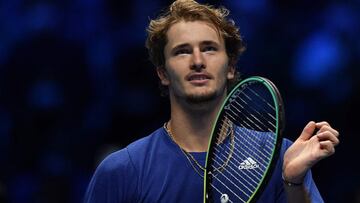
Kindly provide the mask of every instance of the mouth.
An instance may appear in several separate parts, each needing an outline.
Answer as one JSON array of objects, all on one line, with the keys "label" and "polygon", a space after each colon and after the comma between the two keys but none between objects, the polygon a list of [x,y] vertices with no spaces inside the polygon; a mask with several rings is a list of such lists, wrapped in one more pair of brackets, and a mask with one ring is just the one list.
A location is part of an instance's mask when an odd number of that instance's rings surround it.
[{"label": "mouth", "polygon": [[193,84],[198,85],[202,85],[206,83],[211,79],[210,75],[203,73],[191,73],[193,74],[189,74],[186,78],[186,80]]}]

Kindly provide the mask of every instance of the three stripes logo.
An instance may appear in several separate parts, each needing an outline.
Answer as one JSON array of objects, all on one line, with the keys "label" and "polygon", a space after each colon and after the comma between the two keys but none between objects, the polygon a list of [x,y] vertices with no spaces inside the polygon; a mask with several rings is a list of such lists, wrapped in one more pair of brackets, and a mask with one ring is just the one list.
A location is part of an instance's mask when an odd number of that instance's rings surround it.
[{"label": "three stripes logo", "polygon": [[254,161],[251,157],[249,157],[246,159],[241,163],[240,164],[238,168],[239,170],[248,169],[254,169],[259,167],[259,164]]}]

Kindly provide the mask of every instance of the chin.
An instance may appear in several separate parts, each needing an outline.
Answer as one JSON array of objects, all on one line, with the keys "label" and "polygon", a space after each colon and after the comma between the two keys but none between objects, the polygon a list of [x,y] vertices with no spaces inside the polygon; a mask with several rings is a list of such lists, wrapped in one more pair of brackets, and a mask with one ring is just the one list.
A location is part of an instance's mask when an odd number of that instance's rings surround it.
[{"label": "chin", "polygon": [[187,95],[186,100],[190,103],[197,104],[210,102],[216,99],[218,96],[217,92],[210,92],[212,93],[196,94],[191,94]]}]

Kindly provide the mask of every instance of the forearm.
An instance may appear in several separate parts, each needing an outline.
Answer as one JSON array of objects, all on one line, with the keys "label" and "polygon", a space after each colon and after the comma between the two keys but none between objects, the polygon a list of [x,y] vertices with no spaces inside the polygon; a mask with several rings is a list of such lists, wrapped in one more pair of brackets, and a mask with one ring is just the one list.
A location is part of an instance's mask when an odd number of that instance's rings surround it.
[{"label": "forearm", "polygon": [[309,194],[306,188],[303,184],[301,185],[291,185],[284,183],[284,186],[288,202],[291,203],[311,203],[310,199]]}]

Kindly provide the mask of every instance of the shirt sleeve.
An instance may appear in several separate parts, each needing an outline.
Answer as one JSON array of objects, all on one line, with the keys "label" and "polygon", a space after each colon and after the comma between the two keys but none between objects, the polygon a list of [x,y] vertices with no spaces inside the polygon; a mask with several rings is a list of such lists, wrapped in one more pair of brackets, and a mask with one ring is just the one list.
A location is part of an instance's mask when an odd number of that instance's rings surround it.
[{"label": "shirt sleeve", "polygon": [[312,177],[312,176],[310,169],[306,175],[304,182],[305,186],[307,189],[308,190],[311,201],[311,202],[318,203],[322,203],[324,202]]},{"label": "shirt sleeve", "polygon": [[127,147],[121,150],[113,153],[108,156],[100,163],[91,179],[84,197],[84,203],[107,203],[130,202],[137,202],[136,198],[137,184],[137,177],[135,168],[132,162],[128,152]]}]

